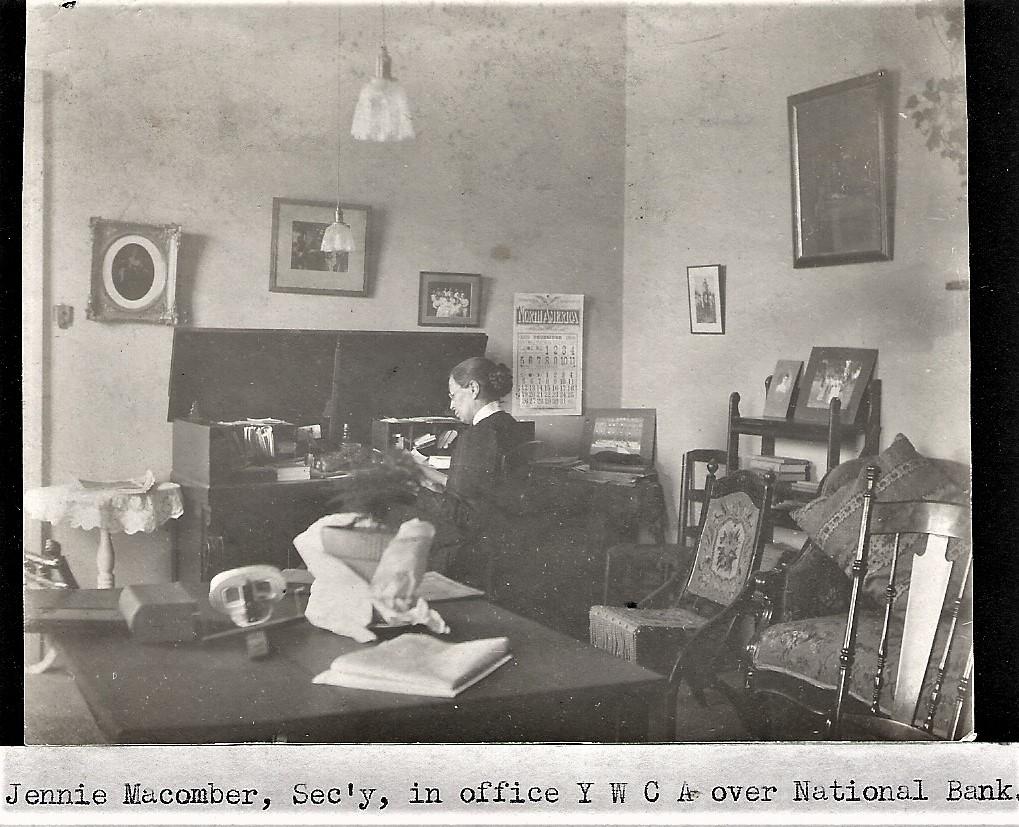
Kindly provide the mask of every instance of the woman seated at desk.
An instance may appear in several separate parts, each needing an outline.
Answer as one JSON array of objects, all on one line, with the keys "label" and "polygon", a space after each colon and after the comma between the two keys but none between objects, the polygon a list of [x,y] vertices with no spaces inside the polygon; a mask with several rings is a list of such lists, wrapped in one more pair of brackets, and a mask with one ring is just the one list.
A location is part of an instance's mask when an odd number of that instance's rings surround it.
[{"label": "woman seated at desk", "polygon": [[422,491],[418,498],[418,515],[437,524],[436,547],[469,544],[483,534],[491,518],[499,488],[504,480],[504,460],[523,440],[515,419],[501,407],[500,401],[512,389],[512,375],[509,368],[483,357],[471,357],[455,366],[449,376],[448,385],[451,409],[458,419],[469,427],[461,431],[453,445],[451,468],[447,477],[424,465],[429,491]]}]

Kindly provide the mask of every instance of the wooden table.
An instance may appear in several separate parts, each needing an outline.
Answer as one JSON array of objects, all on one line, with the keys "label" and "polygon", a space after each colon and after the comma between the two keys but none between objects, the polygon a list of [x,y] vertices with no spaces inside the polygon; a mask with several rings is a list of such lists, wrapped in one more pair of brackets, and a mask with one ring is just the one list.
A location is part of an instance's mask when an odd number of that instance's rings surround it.
[{"label": "wooden table", "polygon": [[[326,668],[336,656],[360,647],[351,640],[315,628],[303,621],[269,630],[275,652],[264,660],[249,660],[242,637],[222,638],[207,643],[137,644],[123,625],[113,623],[50,627],[52,639],[61,650],[101,730],[111,743],[317,742],[458,742],[510,741],[595,742],[662,740],[672,721],[661,719],[661,702],[666,693],[666,681],[660,675],[628,663],[477,598],[435,604],[452,629],[451,641],[508,635],[514,660],[453,700],[313,685],[310,678]],[[87,601],[86,593],[77,591],[74,601]],[[649,732],[649,721],[656,721],[656,731]]]},{"label": "wooden table", "polygon": [[103,483],[77,482],[31,489],[25,492],[24,501],[25,509],[30,517],[53,524],[61,522],[86,530],[99,529],[96,563],[98,588],[113,588],[115,556],[111,535],[117,533],[153,532],[168,520],[180,517],[184,513],[180,486],[171,482],[153,483],[151,472],[147,487],[128,481]]}]

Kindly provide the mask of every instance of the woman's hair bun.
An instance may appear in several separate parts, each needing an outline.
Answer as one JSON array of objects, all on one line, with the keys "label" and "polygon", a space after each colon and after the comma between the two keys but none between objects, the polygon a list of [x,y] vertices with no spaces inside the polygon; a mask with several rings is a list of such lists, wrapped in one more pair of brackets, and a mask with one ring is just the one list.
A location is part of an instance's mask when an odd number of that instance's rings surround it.
[{"label": "woman's hair bun", "polygon": [[478,382],[480,392],[480,397],[487,401],[498,401],[511,391],[513,385],[512,372],[505,364],[498,364],[484,357],[472,357],[463,361],[453,368],[450,375],[455,382],[461,387],[465,387],[472,381]]}]

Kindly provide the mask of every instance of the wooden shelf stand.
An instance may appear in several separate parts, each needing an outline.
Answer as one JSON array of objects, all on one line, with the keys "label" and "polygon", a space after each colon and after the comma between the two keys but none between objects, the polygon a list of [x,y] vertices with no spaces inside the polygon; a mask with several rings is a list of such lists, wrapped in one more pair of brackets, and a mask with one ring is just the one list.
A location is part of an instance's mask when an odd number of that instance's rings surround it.
[{"label": "wooden shelf stand", "polygon": [[[843,438],[864,436],[860,456],[877,455],[880,432],[881,380],[874,379],[870,381],[859,408],[856,419],[853,423],[841,422],[841,402],[837,397],[831,400],[827,423],[799,422],[793,420],[796,401],[794,397],[791,414],[785,419],[776,419],[742,416],[739,409],[741,398],[738,392],[731,393],[729,399],[727,438],[727,472],[739,469],[739,439],[741,435],[761,437],[760,455],[775,456],[775,439],[793,439],[826,444],[826,472],[840,463]],[[770,375],[766,381],[766,389],[771,379]]]}]

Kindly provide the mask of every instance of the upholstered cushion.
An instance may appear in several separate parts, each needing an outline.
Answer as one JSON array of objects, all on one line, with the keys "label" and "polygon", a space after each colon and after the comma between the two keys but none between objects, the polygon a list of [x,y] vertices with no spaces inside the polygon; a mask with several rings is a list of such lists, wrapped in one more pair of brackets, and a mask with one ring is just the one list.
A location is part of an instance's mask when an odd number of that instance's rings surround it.
[{"label": "upholstered cushion", "polygon": [[[839,660],[847,619],[845,615],[814,618],[773,625],[764,631],[754,652],[753,668],[758,671],[777,672],[822,688],[834,690],[838,682]],[[850,677],[850,694],[868,705],[872,701],[879,643],[883,619],[878,612],[866,612],[861,615],[857,630],[856,658]],[[951,650],[935,721],[935,732],[947,733],[955,708],[959,681],[970,646],[970,639],[964,623],[957,632],[957,638]],[[894,693],[903,626],[901,619],[894,619],[890,629],[887,658],[882,693],[882,709],[887,710]],[[937,664],[930,665],[921,695],[921,717],[925,714]],[[935,650],[940,652],[948,624],[947,619],[940,624]]]},{"label": "upholstered cushion", "polygon": [[589,608],[590,644],[624,659],[663,673],[670,670],[682,644],[710,619],[685,608],[658,609],[632,609],[623,607],[598,605]]},{"label": "upholstered cushion", "polygon": [[[847,472],[829,473],[819,497],[791,514],[792,518],[845,573],[850,576],[859,537],[867,465],[875,464],[881,469],[875,490],[878,500],[940,500],[966,502],[966,495],[936,463],[920,455],[905,436],[898,434],[892,444],[877,457],[846,462]],[[871,599],[880,601],[890,572],[893,542],[892,536],[878,536],[871,541],[868,571],[864,586]],[[908,588],[914,548],[920,537],[903,537],[896,574],[897,602]],[[858,470],[854,482],[841,484],[854,470]]]}]

